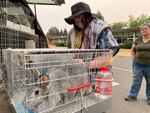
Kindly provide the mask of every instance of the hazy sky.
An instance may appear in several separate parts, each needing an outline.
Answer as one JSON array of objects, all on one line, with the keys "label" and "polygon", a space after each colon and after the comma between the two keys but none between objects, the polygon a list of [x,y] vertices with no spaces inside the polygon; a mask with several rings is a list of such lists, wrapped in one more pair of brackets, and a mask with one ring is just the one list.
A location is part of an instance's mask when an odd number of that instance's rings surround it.
[{"label": "hazy sky", "polygon": [[[36,6],[37,10],[37,14],[38,20],[45,33],[47,33],[48,29],[52,26],[54,26],[58,27],[59,31],[61,29],[67,28],[68,31],[71,27],[71,26],[66,23],[65,24],[64,18],[69,16],[71,15],[71,11],[70,8],[73,4],[78,2],[81,1],[89,4],[91,8],[92,13],[96,13],[99,11],[101,12],[107,22],[110,23],[122,21],[126,21],[129,19],[129,15],[134,15],[132,16],[137,17],[143,14],[150,16],[150,0],[65,0],[66,3],[60,6],[46,5],[40,5]],[[33,9],[33,6],[30,7]]]}]

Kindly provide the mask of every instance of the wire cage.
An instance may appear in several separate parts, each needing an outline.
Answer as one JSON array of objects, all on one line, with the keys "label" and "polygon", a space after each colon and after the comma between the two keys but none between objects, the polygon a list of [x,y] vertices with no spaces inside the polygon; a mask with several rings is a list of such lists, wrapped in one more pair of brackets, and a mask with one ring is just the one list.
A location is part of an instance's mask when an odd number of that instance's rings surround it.
[{"label": "wire cage", "polygon": [[60,49],[62,50],[56,49],[5,49],[3,51],[4,61],[6,65],[6,81],[5,85],[17,113],[75,113],[79,111],[86,112],[88,107],[96,104],[103,100],[102,96],[96,93],[93,87],[94,82],[93,82],[96,77],[96,74],[98,70],[89,68],[90,62],[97,58],[101,58],[101,63],[99,66],[103,65],[112,58],[112,54],[110,50],[101,50],[95,49],[91,50],[87,49],[81,50],[83,49]]}]

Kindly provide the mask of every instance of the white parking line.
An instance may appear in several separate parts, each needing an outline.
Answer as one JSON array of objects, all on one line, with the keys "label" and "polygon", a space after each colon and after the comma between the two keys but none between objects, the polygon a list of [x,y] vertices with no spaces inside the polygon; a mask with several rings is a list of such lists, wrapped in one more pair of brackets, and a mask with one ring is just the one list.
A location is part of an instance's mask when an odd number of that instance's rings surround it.
[{"label": "white parking line", "polygon": [[116,86],[120,84],[121,83],[116,82],[112,82],[112,86]]},{"label": "white parking line", "polygon": [[132,70],[128,69],[121,68],[115,67],[112,68],[115,69],[116,69],[124,71],[132,72]]},{"label": "white parking line", "polygon": [[[114,67],[113,68],[113,69],[117,69],[123,71],[133,72],[132,71],[132,70],[122,68]],[[113,81],[112,86],[116,86],[120,84],[118,82],[114,82]]]}]

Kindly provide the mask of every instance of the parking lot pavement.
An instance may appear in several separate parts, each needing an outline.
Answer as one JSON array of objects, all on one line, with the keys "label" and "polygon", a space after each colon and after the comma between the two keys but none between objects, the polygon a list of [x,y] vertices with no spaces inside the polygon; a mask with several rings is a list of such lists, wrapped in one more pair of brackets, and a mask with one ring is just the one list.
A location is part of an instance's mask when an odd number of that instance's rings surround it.
[{"label": "parking lot pavement", "polygon": [[138,100],[134,102],[128,102],[123,99],[128,95],[129,95],[130,88],[132,84],[132,72],[131,63],[132,59],[129,57],[116,57],[115,56],[113,65],[114,75],[113,77],[116,83],[117,82],[120,84],[114,87],[113,86],[112,103],[112,108],[106,112],[109,113],[150,113],[150,106],[148,105],[147,105],[145,92],[146,82],[145,84],[145,79],[143,79],[142,85],[138,96]]},{"label": "parking lot pavement", "polygon": [[3,90],[2,86],[0,89],[0,113],[12,113],[10,107],[10,105],[9,105],[7,96],[5,90]]},{"label": "parking lot pavement", "polygon": [[131,52],[130,51],[132,50],[128,49],[120,49],[117,55],[116,56],[129,57],[131,57]]}]

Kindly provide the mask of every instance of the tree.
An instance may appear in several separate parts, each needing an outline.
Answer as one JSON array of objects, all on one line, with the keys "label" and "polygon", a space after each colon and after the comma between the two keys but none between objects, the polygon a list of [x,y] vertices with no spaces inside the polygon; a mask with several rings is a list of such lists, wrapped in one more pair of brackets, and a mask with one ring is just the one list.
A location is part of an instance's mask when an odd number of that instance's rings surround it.
[{"label": "tree", "polygon": [[127,28],[138,27],[142,25],[143,23],[148,21],[149,23],[150,21],[150,16],[149,16],[142,14],[140,16],[136,18],[132,15],[129,15],[129,20],[126,22],[117,22],[110,24],[110,27],[113,29],[120,29]]},{"label": "tree", "polygon": [[131,15],[129,17],[128,24],[129,28],[133,27],[137,27],[141,26],[144,22],[149,21],[150,21],[150,17],[146,16],[148,15],[141,14],[139,17],[135,18],[133,17],[135,16]]},{"label": "tree", "polygon": [[65,35],[63,36],[67,36],[68,34],[67,30],[66,29],[65,27],[63,34]]},{"label": "tree", "polygon": [[55,36],[59,35],[59,31],[57,27],[51,27],[48,31],[47,35],[57,35]]},{"label": "tree", "polygon": [[96,15],[96,17],[104,21],[104,17],[99,10]]},{"label": "tree", "polygon": [[111,29],[121,29],[125,27],[126,27],[127,24],[124,22],[116,22],[110,25]]},{"label": "tree", "polygon": [[68,35],[68,33],[66,29],[66,27],[63,31],[61,28],[60,32],[57,27],[52,27],[48,30],[47,35],[63,36],[64,36]]},{"label": "tree", "polygon": [[61,36],[64,34],[62,29],[61,29],[58,35]]}]

